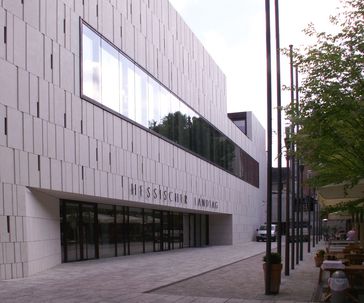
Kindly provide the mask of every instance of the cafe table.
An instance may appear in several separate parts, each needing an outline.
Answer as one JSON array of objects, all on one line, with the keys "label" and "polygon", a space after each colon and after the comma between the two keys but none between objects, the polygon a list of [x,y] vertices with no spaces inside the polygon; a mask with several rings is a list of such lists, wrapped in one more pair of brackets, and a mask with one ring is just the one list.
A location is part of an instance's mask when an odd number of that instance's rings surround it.
[{"label": "cafe table", "polygon": [[322,276],[324,271],[329,271],[331,276],[333,272],[334,272],[337,270],[343,270],[345,269],[345,265],[343,264],[342,260],[324,260],[320,268],[319,279],[318,283],[320,284],[322,281]]}]

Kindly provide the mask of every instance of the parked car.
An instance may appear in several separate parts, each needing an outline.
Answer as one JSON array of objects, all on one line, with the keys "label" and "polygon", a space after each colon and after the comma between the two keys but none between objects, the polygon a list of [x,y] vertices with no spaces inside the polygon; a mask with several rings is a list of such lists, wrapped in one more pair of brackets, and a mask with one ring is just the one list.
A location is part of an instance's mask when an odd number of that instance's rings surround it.
[{"label": "parked car", "polygon": [[[256,240],[257,242],[262,241],[266,241],[267,237],[267,226],[266,224],[262,224],[256,231]],[[277,235],[277,226],[276,224],[272,224],[271,227],[271,237],[272,241],[276,241]]]}]

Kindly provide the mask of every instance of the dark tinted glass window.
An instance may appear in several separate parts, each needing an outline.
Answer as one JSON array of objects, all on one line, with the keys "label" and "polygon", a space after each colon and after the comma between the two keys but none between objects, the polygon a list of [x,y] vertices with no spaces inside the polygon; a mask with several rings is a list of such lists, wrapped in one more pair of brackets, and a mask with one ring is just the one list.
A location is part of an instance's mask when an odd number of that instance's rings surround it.
[{"label": "dark tinted glass window", "polygon": [[153,244],[154,228],[153,211],[150,209],[144,209],[144,251],[147,252],[152,252],[153,250]]},{"label": "dark tinted glass window", "polygon": [[135,254],[144,252],[143,251],[143,209],[137,208],[131,208],[130,206],[129,211],[129,226],[128,230],[130,250],[130,254]]},{"label": "dark tinted glass window", "polygon": [[114,210],[114,206],[110,205],[100,204],[98,206],[98,216],[99,238],[99,255],[101,258],[106,257],[110,257],[115,256],[115,223]]}]

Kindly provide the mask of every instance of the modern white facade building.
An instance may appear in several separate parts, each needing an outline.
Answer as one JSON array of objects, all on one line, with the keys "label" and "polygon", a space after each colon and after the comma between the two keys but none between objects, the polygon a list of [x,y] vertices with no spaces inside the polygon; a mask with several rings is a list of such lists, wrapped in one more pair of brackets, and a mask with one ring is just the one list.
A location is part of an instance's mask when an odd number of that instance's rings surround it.
[{"label": "modern white facade building", "polygon": [[229,244],[253,240],[255,227],[263,221],[263,208],[266,194],[265,172],[266,168],[264,130],[254,117],[250,115],[248,137],[227,117],[225,77],[198,40],[167,0],[1,0],[0,6],[0,280],[25,277],[64,262],[116,256],[194,246]]}]

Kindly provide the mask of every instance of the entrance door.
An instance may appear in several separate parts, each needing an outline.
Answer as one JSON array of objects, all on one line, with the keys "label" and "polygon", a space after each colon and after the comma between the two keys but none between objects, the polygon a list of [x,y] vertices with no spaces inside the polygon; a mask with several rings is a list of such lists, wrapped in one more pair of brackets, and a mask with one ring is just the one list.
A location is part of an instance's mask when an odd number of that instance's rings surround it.
[{"label": "entrance door", "polygon": [[96,244],[95,221],[95,217],[96,205],[63,201],[62,204],[62,238],[63,262],[77,261],[97,258],[96,257]]}]

